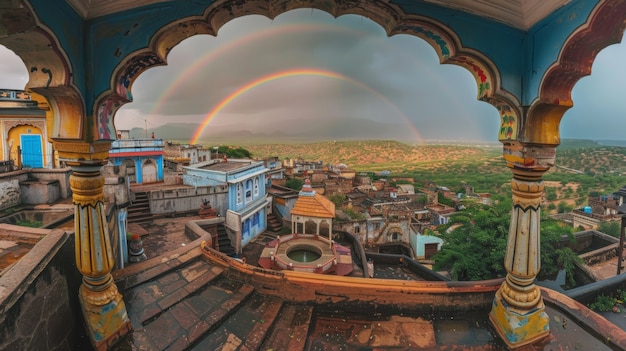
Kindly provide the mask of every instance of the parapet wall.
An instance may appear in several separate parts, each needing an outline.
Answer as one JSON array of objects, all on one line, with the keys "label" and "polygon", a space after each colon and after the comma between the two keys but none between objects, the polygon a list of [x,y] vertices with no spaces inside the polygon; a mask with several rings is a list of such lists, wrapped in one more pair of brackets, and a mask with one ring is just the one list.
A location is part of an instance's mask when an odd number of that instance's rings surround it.
[{"label": "parapet wall", "polygon": [[[0,350],[84,350],[90,348],[88,338],[85,338],[77,295],[81,279],[74,261],[74,245],[73,236],[62,230],[46,230],[47,234],[23,257],[11,268],[7,269],[0,278]],[[13,226],[2,224],[0,230],[4,230]]]},{"label": "parapet wall", "polygon": [[209,186],[193,188],[194,187],[182,187],[174,189],[156,190],[151,191],[149,196],[150,204],[150,209],[152,214],[170,214],[181,213],[199,210],[204,200],[208,200],[213,208],[215,208],[220,216],[225,216],[228,204],[228,186]]},{"label": "parapet wall", "polygon": [[278,297],[286,301],[299,303],[306,302],[330,306],[334,308],[363,308],[381,309],[385,306],[395,309],[434,313],[441,312],[464,312],[480,309],[487,309],[491,306],[495,292],[502,283],[503,279],[498,279],[474,282],[411,281],[337,276],[291,271],[276,271],[253,266],[231,258],[210,248],[205,244],[201,244],[203,256],[211,262],[227,269],[230,275],[255,286],[259,293]]}]

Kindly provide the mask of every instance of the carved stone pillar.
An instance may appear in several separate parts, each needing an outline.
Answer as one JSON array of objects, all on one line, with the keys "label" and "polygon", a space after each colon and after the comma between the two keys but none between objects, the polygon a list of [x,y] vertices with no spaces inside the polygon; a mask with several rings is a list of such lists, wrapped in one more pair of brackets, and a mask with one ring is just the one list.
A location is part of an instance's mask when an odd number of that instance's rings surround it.
[{"label": "carved stone pillar", "polygon": [[93,345],[98,350],[106,350],[131,329],[124,302],[113,280],[111,273],[114,263],[104,205],[104,179],[100,170],[108,154],[110,143],[90,144],[80,143],[56,143],[55,148],[72,169],[70,183],[75,211],[75,255],[77,268],[84,277],[79,292],[79,298],[87,330]]},{"label": "carved stone pillar", "polygon": [[490,319],[496,330],[509,347],[514,348],[531,343],[544,337],[550,333],[548,318],[539,288],[533,283],[540,269],[540,206],[544,189],[542,174],[553,164],[555,148],[527,147],[517,145],[513,148],[505,149],[505,158],[514,175],[511,181],[513,203],[504,265],[507,272],[506,279],[496,294],[490,314]]}]

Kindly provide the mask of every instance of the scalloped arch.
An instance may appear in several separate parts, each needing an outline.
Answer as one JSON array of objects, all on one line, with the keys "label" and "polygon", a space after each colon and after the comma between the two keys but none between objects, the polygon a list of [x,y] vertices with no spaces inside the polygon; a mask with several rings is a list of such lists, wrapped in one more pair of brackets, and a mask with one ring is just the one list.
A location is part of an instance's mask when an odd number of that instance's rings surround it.
[{"label": "scalloped arch", "polygon": [[499,140],[516,140],[519,128],[520,115],[519,101],[511,94],[501,89],[500,77],[496,65],[489,59],[478,51],[463,47],[459,38],[451,29],[432,19],[425,17],[405,14],[399,7],[384,1],[327,1],[259,0],[242,3],[234,0],[228,0],[209,6],[202,16],[187,17],[171,23],[163,28],[154,35],[147,49],[127,55],[126,59],[114,72],[110,90],[101,94],[95,103],[98,138],[109,140],[115,136],[113,121],[115,113],[124,104],[133,100],[131,92],[133,81],[143,72],[149,68],[167,63],[167,56],[173,47],[188,37],[199,34],[215,35],[224,24],[233,19],[246,15],[262,15],[271,19],[280,14],[298,8],[313,8],[324,11],[336,17],[346,14],[354,14],[363,16],[382,26],[388,35],[407,34],[421,38],[431,45],[439,57],[440,63],[453,64],[463,67],[470,72],[476,81],[478,92],[477,99],[490,103],[501,111],[508,111],[501,115],[501,126],[507,126],[507,131],[499,134]]},{"label": "scalloped arch", "polygon": [[2,34],[0,38],[0,44],[13,51],[25,64],[30,78],[24,90],[35,92],[44,97],[48,103],[55,117],[53,129],[50,133],[51,138],[74,139],[85,138],[83,129],[85,117],[84,101],[79,91],[71,79],[72,75],[68,58],[54,34],[50,29],[40,22],[37,16],[28,3],[14,1],[2,9]]},{"label": "scalloped arch", "polygon": [[556,145],[560,143],[559,127],[561,119],[566,111],[573,106],[571,94],[575,84],[583,77],[591,74],[592,65],[598,53],[607,46],[620,42],[626,28],[626,0],[604,0],[596,7],[586,23],[569,36],[562,48],[558,58],[546,72],[540,84],[538,99],[532,103],[528,113],[527,127],[523,131],[522,138],[526,141],[539,144]]}]

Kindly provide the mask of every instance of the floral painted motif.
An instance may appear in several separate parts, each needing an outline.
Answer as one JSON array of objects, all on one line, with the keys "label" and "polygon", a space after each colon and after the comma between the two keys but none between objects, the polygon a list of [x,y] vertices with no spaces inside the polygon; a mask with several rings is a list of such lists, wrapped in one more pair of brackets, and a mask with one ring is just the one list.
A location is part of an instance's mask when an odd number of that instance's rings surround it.
[{"label": "floral painted motif", "polygon": [[98,131],[98,138],[102,140],[111,140],[115,139],[114,134],[113,117],[118,108],[122,105],[122,101],[127,102],[132,100],[132,96],[130,88],[134,80],[141,72],[150,67],[164,63],[159,57],[152,53],[147,53],[136,57],[122,70],[116,85],[115,89],[117,96],[114,97],[110,96],[100,102],[96,111],[97,115]]},{"label": "floral painted motif", "polygon": [[146,68],[161,64],[163,61],[155,55],[150,53],[135,58],[124,70],[117,82],[116,91],[119,96],[125,98],[129,101],[132,101],[132,95],[130,91],[130,86],[139,73],[143,72]]},{"label": "floral painted motif", "polygon": [[482,98],[488,95],[492,88],[489,77],[487,76],[486,71],[481,65],[470,58],[465,56],[460,56],[452,58],[450,60],[462,66],[469,68],[471,73],[474,75],[478,82],[478,99]]},{"label": "floral painted motif", "polygon": [[500,141],[505,140],[516,140],[517,138],[518,122],[517,124],[518,119],[514,110],[510,106],[506,105],[498,105],[497,108],[500,114],[501,120],[501,125],[498,138]]},{"label": "floral painted motif", "polygon": [[430,43],[434,44],[435,47],[439,53],[440,57],[446,58],[450,56],[450,50],[446,41],[442,36],[422,27],[418,26],[404,25],[399,28],[401,32],[409,34],[412,32],[417,36],[425,40]]},{"label": "floral painted motif", "polygon": [[110,97],[102,102],[98,107],[97,111],[98,133],[98,139],[103,140],[111,140],[115,139],[114,135],[113,116],[116,111],[120,106],[119,102],[114,99]]}]

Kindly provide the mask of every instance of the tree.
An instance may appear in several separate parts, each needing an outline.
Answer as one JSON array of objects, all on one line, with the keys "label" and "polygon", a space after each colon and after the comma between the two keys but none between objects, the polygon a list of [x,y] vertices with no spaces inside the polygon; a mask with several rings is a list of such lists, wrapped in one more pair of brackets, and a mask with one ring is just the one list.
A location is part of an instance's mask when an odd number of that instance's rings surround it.
[{"label": "tree", "polygon": [[557,207],[558,214],[559,213],[565,213],[570,212],[573,210],[573,206],[569,205],[564,201],[560,201]]},{"label": "tree", "polygon": [[621,233],[621,226],[620,221],[611,221],[609,222],[601,222],[598,226],[597,231],[616,237],[619,237]]},{"label": "tree", "polygon": [[545,189],[546,195],[546,199],[549,201],[553,201],[557,199],[557,193],[555,188],[551,187],[546,187]]},{"label": "tree", "polygon": [[286,187],[294,190],[299,191],[301,190],[304,183],[304,182],[302,179],[298,178],[290,178],[292,179],[288,179],[285,184]]},{"label": "tree", "polygon": [[224,146],[219,146],[218,149],[218,153],[221,154],[226,155],[226,157],[231,158],[237,159],[246,158],[250,158],[251,156],[251,152],[246,149],[240,147]]},{"label": "tree", "polygon": [[337,208],[341,208],[346,199],[346,198],[345,194],[340,193],[336,193],[336,194],[329,195],[328,198],[330,201],[334,203]]},{"label": "tree", "polygon": [[576,263],[582,264],[582,259],[574,252],[570,248],[566,246],[567,242],[572,243],[575,241],[573,233],[573,228],[562,224],[553,219],[544,219],[541,223],[541,269],[540,276],[545,277],[555,275],[560,269],[565,269],[566,273],[566,279],[570,285],[575,285],[574,276]]},{"label": "tree", "polygon": [[[504,276],[505,272],[503,265],[509,218],[504,214],[509,211],[504,209],[505,203],[494,208],[479,204],[474,204],[463,211],[451,216],[449,223],[441,230],[444,243],[441,249],[433,258],[435,262],[434,270],[449,269],[454,280],[481,280]],[[456,228],[450,231],[444,229]]]},{"label": "tree", "polygon": [[[507,242],[510,218],[511,200],[502,201],[497,205],[492,207],[479,204],[470,205],[466,210],[452,215],[448,224],[442,226],[438,229],[444,242],[440,251],[433,256],[435,270],[447,269],[454,280],[478,280],[491,279],[504,276],[506,272],[503,265]],[[557,272],[561,269],[565,269],[568,281],[572,285],[576,262],[581,262],[580,258],[566,245],[568,240],[574,240],[572,227],[563,226],[553,219],[541,219],[541,270],[540,275],[548,276]]]},{"label": "tree", "polygon": [[439,192],[438,191],[437,197],[438,195],[438,203],[446,205],[452,207],[454,207],[454,201],[444,196],[443,193]]}]

